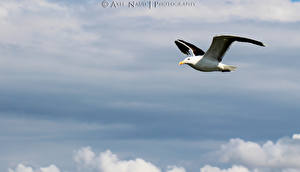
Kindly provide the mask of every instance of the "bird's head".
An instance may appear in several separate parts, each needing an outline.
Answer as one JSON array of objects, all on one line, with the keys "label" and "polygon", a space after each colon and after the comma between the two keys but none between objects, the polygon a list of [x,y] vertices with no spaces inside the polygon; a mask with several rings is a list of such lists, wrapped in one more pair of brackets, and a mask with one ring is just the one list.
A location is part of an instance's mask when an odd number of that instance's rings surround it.
[{"label": "bird's head", "polygon": [[195,65],[197,63],[197,59],[193,57],[188,57],[186,58],[182,61],[179,62],[179,65],[187,64],[190,65]]}]

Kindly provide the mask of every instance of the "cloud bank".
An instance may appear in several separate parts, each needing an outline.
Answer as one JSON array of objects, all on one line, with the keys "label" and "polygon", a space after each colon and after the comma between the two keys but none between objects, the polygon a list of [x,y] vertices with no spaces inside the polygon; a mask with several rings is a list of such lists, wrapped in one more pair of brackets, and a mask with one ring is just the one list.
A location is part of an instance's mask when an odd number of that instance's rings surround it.
[{"label": "cloud bank", "polygon": [[[113,154],[110,150],[100,153],[97,157],[90,147],[84,147],[74,152],[75,153],[73,158],[76,163],[78,171],[84,171],[107,172],[159,172],[163,171],[158,167],[151,163],[139,158],[132,160],[120,160],[116,154]],[[14,170],[9,168],[8,172],[60,172],[60,169],[54,165],[50,165],[49,167],[43,167],[36,169],[32,169],[34,167],[26,166],[21,163]],[[185,169],[182,167],[172,166],[168,166],[166,172],[185,172]]]},{"label": "cloud bank", "polygon": [[200,172],[248,172],[250,171],[246,168],[242,166],[237,166],[235,165],[230,168],[226,169],[221,169],[217,167],[209,166],[211,165],[207,165],[200,169]]},{"label": "cloud bank", "polygon": [[[300,170],[300,142],[298,139],[288,138],[282,138],[275,142],[267,141],[261,144],[236,138],[237,139],[231,139],[220,147],[220,151],[218,149],[214,155],[214,159],[219,159],[218,163],[230,165],[233,167],[225,169],[216,166],[206,165],[200,168],[200,172],[272,172],[292,172]],[[132,160],[122,160],[115,154],[114,154],[109,150],[102,152],[98,155],[89,147],[84,147],[74,152],[73,160],[76,164],[78,171],[107,172],[116,172],[114,171],[123,172],[159,172],[163,171],[161,168],[140,158]],[[14,169],[9,169],[8,172],[60,172],[60,169],[54,165],[52,165],[34,170],[32,167],[20,164]],[[168,172],[186,172],[185,168],[178,166],[168,166],[165,171]]]}]

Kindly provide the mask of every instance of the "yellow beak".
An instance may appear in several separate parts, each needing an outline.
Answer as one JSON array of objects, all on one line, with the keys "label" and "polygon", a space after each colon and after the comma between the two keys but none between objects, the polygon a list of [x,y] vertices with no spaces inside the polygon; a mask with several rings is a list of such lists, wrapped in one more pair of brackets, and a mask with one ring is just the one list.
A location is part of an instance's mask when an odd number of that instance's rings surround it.
[{"label": "yellow beak", "polygon": [[185,64],[183,61],[181,61],[180,60],[179,65]]}]

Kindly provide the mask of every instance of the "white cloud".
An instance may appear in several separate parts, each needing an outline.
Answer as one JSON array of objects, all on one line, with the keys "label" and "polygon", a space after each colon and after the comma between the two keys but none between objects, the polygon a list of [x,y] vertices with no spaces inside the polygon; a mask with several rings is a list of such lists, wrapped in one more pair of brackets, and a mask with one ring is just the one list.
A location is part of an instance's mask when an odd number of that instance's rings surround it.
[{"label": "white cloud", "polygon": [[172,166],[168,166],[167,172],[186,172],[186,170],[182,167]]},{"label": "white cloud", "polygon": [[91,149],[90,147],[85,147],[83,148],[82,148],[77,151],[76,152],[73,158],[76,163],[81,164],[85,166],[93,165],[95,158],[95,154]]},{"label": "white cloud", "polygon": [[149,162],[147,162],[142,159],[138,158],[134,160],[119,160],[117,156],[110,151],[108,150],[104,152],[100,153],[100,155],[99,156],[95,156],[95,154],[91,149],[90,147],[85,147],[78,150],[74,156],[74,160],[80,165],[83,165],[83,167],[92,168],[98,169],[99,171],[104,172],[116,172],[114,171],[123,172],[141,172],[139,171],[148,172],[160,172],[161,170],[157,167]]},{"label": "white cloud", "polygon": [[22,164],[19,164],[16,168],[15,170],[10,169],[7,171],[12,172],[60,172],[59,167],[58,169],[55,165],[51,165],[47,167],[42,167],[39,169],[35,170],[34,171],[32,167],[26,166]]},{"label": "white cloud", "polygon": [[148,172],[161,172],[159,171],[161,170],[152,164],[143,160],[143,159],[130,160],[126,161],[119,160],[117,156],[108,151],[105,152],[100,154],[99,161],[100,159],[100,169],[104,172],[113,172],[117,171],[122,172],[141,172],[139,171]]},{"label": "white cloud", "polygon": [[60,172],[60,171],[55,165],[51,165],[48,167],[40,168],[40,171],[43,172]]},{"label": "white cloud", "polygon": [[300,139],[300,134],[293,134],[292,138],[295,139]]},{"label": "white cloud", "polygon": [[222,145],[220,149],[215,156],[220,157],[220,161],[227,164],[232,165],[232,168],[226,169],[222,169],[218,167],[214,167],[209,165],[204,166],[200,171],[203,172],[296,172],[300,171],[300,144],[299,140],[295,140],[290,138],[284,138],[280,139],[274,143],[271,141],[267,141],[264,143],[258,143],[249,141],[245,141],[237,138],[238,139],[232,139],[227,143]]},{"label": "white cloud", "polygon": [[217,167],[209,166],[211,165],[207,165],[200,169],[200,172],[251,172],[248,169],[242,166],[235,166],[235,165],[230,168],[226,169],[221,169]]},{"label": "white cloud", "polygon": [[33,172],[33,169],[31,167],[27,167],[22,164],[19,164],[16,168],[15,170],[9,169],[9,172]]},{"label": "white cloud", "polygon": [[231,139],[228,143],[222,146],[221,151],[221,160],[225,162],[232,161],[237,162],[235,161],[247,162],[247,164],[253,165],[257,165],[264,162],[267,158],[265,153],[263,149],[261,148],[259,144],[252,142],[246,142],[240,139]]},{"label": "white cloud", "polygon": [[223,145],[220,151],[221,157],[222,162],[228,162],[239,163],[251,167],[257,167],[280,168],[300,168],[300,144],[298,140],[288,139],[280,139],[276,142],[268,141],[263,144],[260,144],[255,142],[245,141],[241,139],[231,139],[228,143]]}]

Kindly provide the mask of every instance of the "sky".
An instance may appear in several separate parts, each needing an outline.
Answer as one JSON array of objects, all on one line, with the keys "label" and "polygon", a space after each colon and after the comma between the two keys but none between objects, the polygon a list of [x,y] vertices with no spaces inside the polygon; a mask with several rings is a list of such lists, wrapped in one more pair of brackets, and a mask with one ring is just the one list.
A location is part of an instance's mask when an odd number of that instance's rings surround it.
[{"label": "sky", "polygon": [[[67,0],[1,0],[0,6],[0,171],[9,172],[182,172],[295,172],[300,171],[300,130],[299,126],[300,116],[300,81],[298,69],[300,63],[299,59],[300,37],[300,2],[285,0],[207,0],[187,1],[195,4],[191,6],[161,6],[149,8],[142,6],[131,8],[127,6],[129,0],[115,1],[126,5],[114,7],[112,0],[107,0],[108,6],[102,6],[102,0],[73,1]],[[213,36],[222,34],[237,35],[262,41],[267,47],[263,47],[242,43],[234,43],[223,59],[223,63],[238,66],[237,70],[229,73],[213,72],[206,73],[197,71],[186,65],[178,66],[178,62],[185,58],[173,42],[177,39],[183,39],[196,45],[205,51],[209,48]],[[186,2],[181,0],[172,1],[163,0],[162,2]]]}]

